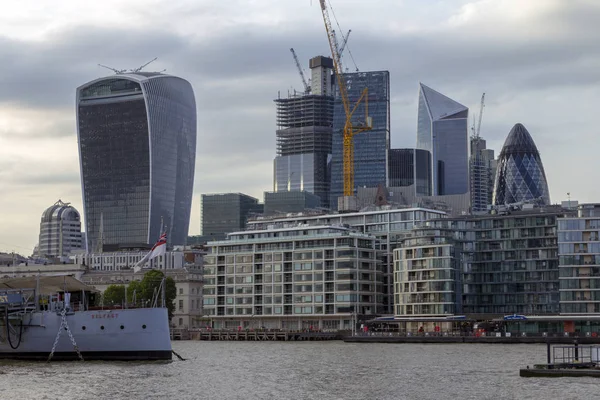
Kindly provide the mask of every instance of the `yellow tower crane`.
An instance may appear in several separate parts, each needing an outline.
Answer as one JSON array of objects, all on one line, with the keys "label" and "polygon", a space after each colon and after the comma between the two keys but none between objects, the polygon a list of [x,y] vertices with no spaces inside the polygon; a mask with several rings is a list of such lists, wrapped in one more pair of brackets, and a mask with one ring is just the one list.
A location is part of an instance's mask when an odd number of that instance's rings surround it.
[{"label": "yellow tower crane", "polygon": [[[357,102],[352,108],[348,97],[347,89],[345,80],[343,76],[343,68],[341,62],[341,56],[335,34],[332,28],[326,3],[326,0],[320,0],[320,4],[330,47],[340,95],[344,109],[346,118],[343,130],[343,162],[344,184],[344,196],[354,196],[354,135],[372,129],[372,121],[368,114],[368,87],[363,90]],[[354,125],[351,118],[361,103],[364,103],[365,113],[365,119],[364,123]]]}]

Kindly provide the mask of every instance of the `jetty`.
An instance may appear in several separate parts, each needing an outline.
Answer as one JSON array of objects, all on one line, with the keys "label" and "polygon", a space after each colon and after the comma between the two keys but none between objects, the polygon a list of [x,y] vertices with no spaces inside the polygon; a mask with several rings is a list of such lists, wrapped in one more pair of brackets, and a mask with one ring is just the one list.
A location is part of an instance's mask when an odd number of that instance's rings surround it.
[{"label": "jetty", "polygon": [[547,363],[543,364],[536,364],[531,368],[520,369],[519,373],[521,377],[600,377],[600,346],[596,345],[580,345],[576,340],[572,345],[564,346],[553,346],[547,342]]}]

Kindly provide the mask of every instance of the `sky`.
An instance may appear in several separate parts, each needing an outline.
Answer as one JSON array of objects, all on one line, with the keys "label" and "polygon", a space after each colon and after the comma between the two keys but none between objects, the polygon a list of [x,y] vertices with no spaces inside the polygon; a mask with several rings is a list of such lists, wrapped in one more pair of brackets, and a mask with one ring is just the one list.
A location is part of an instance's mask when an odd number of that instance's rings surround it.
[{"label": "sky", "polygon": [[[330,53],[318,0],[105,0],[101,2],[23,0],[3,3],[0,18],[0,200],[5,204],[1,210],[0,251],[30,255],[38,240],[41,213],[58,200],[69,202],[83,214],[75,116],[75,88],[89,81],[113,74],[98,63],[118,69],[135,68],[158,56],[146,71],[162,70],[188,80],[194,88],[198,110],[197,157],[190,234],[200,234],[200,196],[204,193],[242,192],[263,200],[263,192],[272,190],[272,165],[275,154],[275,97],[303,87],[289,49],[293,47],[308,73],[308,58]],[[481,135],[498,154],[513,124],[524,123],[540,151],[554,204],[570,197],[581,202],[600,202],[600,183],[598,126],[595,115],[600,104],[600,0],[329,0],[342,32],[352,31],[347,45],[360,71],[389,70],[391,79],[391,147],[415,147],[419,81],[469,107],[471,115],[477,115],[482,92],[487,93]],[[351,72],[355,67],[345,50],[344,64]]]}]

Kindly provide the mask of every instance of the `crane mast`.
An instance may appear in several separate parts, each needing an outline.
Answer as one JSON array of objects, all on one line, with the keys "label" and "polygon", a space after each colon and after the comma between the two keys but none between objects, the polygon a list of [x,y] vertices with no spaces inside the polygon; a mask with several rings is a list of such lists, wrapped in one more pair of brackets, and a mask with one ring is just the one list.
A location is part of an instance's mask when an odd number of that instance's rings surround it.
[{"label": "crane mast", "polygon": [[[343,76],[343,69],[341,61],[341,53],[332,26],[325,0],[320,0],[320,4],[323,18],[332,56],[340,96],[344,108],[345,116],[345,122],[343,130],[343,177],[344,197],[353,196],[354,192],[354,135],[372,129],[371,120],[368,116],[368,87],[363,90],[357,102],[351,107],[347,91],[346,83]],[[362,102],[364,103],[365,111],[365,120],[364,124],[353,125],[352,120],[352,116]]]},{"label": "crane mast", "polygon": [[481,124],[482,122],[482,117],[485,104],[484,103],[485,97],[485,93],[483,93],[481,99],[479,115],[478,120],[477,128],[474,134],[477,139],[479,139],[480,135]]},{"label": "crane mast", "polygon": [[290,47],[290,50],[292,54],[297,68],[301,77],[303,84],[305,93],[307,93],[308,94],[311,90],[311,88],[307,81],[305,77],[299,61],[294,49]]}]

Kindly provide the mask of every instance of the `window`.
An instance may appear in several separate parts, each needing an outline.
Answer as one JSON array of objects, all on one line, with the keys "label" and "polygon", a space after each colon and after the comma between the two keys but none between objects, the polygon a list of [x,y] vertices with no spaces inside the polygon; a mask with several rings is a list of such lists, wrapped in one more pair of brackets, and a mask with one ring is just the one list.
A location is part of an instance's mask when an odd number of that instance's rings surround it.
[{"label": "window", "polygon": [[179,288],[179,294],[183,294],[183,288]]},{"label": "window", "polygon": [[182,326],[183,324],[183,318],[179,318],[179,326]]},{"label": "window", "polygon": [[179,300],[178,310],[179,308],[179,310],[183,310],[183,300]]}]

